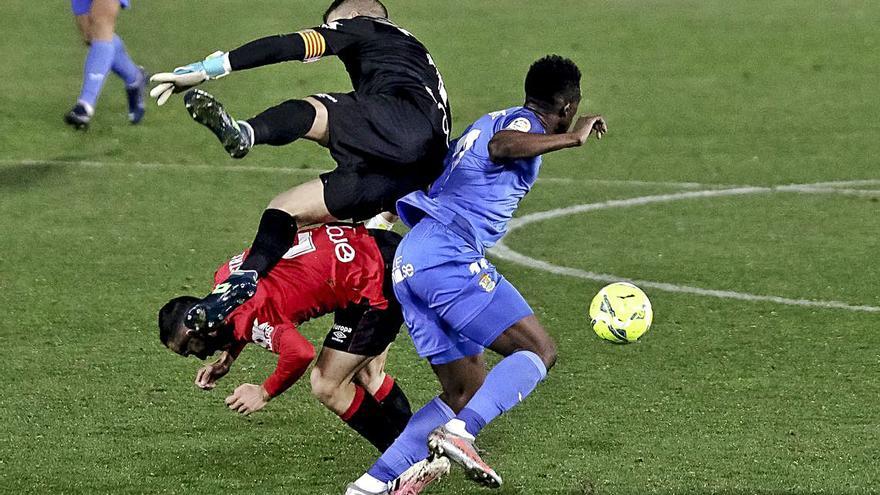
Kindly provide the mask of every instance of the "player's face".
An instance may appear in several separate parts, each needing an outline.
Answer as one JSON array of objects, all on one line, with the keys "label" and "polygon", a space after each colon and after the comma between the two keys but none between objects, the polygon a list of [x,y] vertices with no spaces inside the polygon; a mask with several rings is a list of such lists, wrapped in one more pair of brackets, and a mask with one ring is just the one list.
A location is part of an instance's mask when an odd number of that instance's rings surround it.
[{"label": "player's face", "polygon": [[193,332],[182,326],[177,334],[181,336],[177,340],[169,342],[169,348],[176,353],[184,357],[194,356],[201,360],[205,360],[221,350],[229,347],[228,342],[220,336],[221,332],[217,331],[204,335]]}]

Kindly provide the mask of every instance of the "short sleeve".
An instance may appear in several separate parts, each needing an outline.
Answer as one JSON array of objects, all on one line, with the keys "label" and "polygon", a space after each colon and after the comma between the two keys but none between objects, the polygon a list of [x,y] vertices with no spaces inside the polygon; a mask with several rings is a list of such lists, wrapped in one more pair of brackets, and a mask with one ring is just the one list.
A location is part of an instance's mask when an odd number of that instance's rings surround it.
[{"label": "short sleeve", "polygon": [[515,112],[507,116],[503,122],[500,130],[507,130],[528,133],[544,134],[545,130],[541,122],[533,112],[524,109]]}]

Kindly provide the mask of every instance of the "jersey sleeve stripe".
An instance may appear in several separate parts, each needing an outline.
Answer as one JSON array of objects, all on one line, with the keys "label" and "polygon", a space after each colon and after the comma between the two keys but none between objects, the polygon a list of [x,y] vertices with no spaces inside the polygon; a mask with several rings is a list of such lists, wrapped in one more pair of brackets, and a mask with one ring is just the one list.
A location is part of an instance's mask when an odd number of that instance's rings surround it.
[{"label": "jersey sleeve stripe", "polygon": [[319,59],[326,53],[326,42],[323,36],[319,33],[313,30],[305,30],[297,33],[302,37],[305,45],[305,55],[304,62],[311,62]]}]

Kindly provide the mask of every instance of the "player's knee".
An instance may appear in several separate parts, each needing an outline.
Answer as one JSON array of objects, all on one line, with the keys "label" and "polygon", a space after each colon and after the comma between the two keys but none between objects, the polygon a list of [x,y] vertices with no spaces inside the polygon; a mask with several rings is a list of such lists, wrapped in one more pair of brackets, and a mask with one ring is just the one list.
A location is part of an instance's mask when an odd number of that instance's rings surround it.
[{"label": "player's knee", "polygon": [[327,404],[332,403],[339,389],[338,385],[335,381],[327,379],[323,374],[320,369],[316,367],[312,371],[310,376],[311,394],[323,404]]},{"label": "player's knee", "polygon": [[112,41],[115,31],[115,16],[107,15],[93,15],[91,21],[88,34],[90,40],[108,41]]},{"label": "player's knee", "polygon": [[455,386],[446,388],[441,395],[441,399],[456,413],[462,410],[476,393],[481,384],[462,383]]}]

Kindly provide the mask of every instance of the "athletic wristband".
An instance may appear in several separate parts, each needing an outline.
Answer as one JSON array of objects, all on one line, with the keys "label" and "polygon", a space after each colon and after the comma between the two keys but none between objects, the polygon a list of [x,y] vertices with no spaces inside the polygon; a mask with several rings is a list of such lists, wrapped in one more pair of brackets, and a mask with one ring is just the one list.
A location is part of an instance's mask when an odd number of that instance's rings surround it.
[{"label": "athletic wristband", "polygon": [[215,52],[203,61],[202,63],[207,75],[212,79],[219,79],[229,74],[231,70],[228,53],[222,52]]}]

